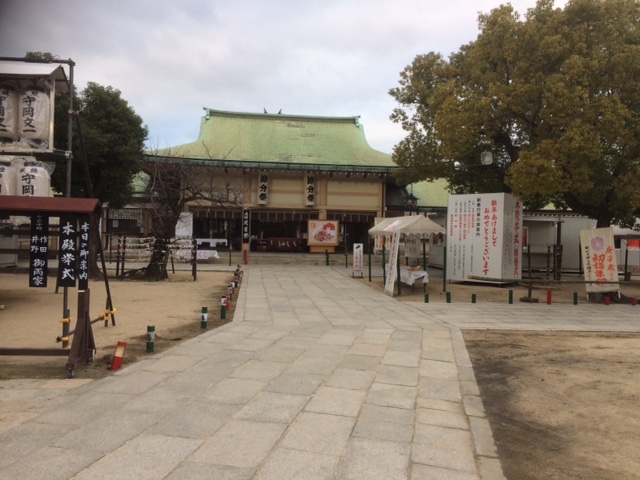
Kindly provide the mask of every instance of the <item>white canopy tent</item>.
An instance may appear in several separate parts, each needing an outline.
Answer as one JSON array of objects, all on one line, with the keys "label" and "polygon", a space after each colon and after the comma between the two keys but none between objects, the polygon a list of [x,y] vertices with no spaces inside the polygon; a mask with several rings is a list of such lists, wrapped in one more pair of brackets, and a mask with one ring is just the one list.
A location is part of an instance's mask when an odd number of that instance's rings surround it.
[{"label": "white canopy tent", "polygon": [[416,215],[412,216],[390,217],[384,219],[379,223],[368,231],[370,236],[389,235],[396,233],[400,233],[410,235],[425,235],[443,233],[447,232],[445,228],[428,218],[422,215]]},{"label": "white canopy tent", "polygon": [[[375,226],[368,231],[370,236],[391,236],[392,240],[390,249],[389,262],[387,270],[388,274],[385,279],[385,293],[389,295],[393,296],[393,286],[396,279],[402,279],[403,282],[413,285],[415,279],[414,277],[419,274],[425,284],[428,277],[426,272],[427,266],[425,248],[424,242],[422,245],[423,249],[423,272],[415,272],[401,268],[398,260],[399,246],[399,240],[402,235],[420,238],[425,238],[433,234],[445,233],[446,229],[423,215],[415,215],[413,216],[391,217],[383,219]],[[401,293],[400,282],[398,282],[398,294]]]}]

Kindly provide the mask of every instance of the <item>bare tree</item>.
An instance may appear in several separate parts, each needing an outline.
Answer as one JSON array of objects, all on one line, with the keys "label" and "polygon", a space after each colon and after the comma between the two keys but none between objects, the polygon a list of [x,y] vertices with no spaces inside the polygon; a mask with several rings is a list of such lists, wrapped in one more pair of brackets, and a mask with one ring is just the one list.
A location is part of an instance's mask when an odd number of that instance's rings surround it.
[{"label": "bare tree", "polygon": [[181,215],[191,208],[209,207],[226,209],[236,207],[243,202],[243,182],[242,175],[229,168],[209,166],[206,160],[193,160],[182,158],[178,153],[164,150],[160,156],[147,157],[143,169],[149,177],[147,192],[151,216],[151,233],[155,238],[153,253],[145,272],[144,279],[167,279],[166,267],[170,243],[175,235],[175,230]]}]

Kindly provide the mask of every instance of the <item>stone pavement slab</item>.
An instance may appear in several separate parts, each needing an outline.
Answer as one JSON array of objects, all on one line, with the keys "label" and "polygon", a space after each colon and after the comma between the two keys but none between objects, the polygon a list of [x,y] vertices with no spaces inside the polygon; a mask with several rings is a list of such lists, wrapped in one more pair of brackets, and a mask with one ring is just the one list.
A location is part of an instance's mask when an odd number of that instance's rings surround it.
[{"label": "stone pavement slab", "polygon": [[461,331],[466,328],[640,332],[639,316],[631,306],[564,305],[446,304],[402,303],[352,280],[344,267],[246,266],[232,322],[130,366],[100,381],[73,379],[54,381],[31,380],[0,382],[0,479],[72,478],[265,479],[504,480],[490,428]]}]

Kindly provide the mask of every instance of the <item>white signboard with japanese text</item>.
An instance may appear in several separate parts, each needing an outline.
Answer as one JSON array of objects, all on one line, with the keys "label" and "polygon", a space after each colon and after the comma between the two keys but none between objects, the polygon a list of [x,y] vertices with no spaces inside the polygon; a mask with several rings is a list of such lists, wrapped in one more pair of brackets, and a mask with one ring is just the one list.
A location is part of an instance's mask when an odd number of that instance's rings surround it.
[{"label": "white signboard with japanese text", "polygon": [[363,243],[353,243],[353,255],[352,276],[354,277],[358,276],[359,277],[363,277]]},{"label": "white signboard with japanese text", "polygon": [[386,277],[385,290],[385,294],[393,297],[393,289],[395,281],[397,277],[397,260],[399,248],[400,238],[400,232],[394,232],[392,236],[389,261],[388,265],[388,269]]},{"label": "white signboard with japanese text", "polygon": [[482,281],[496,283],[520,279],[522,270],[522,203],[515,197],[506,193],[487,194],[450,195],[447,216],[447,279],[455,281]]},{"label": "white signboard with japanese text", "polygon": [[583,230],[580,231],[580,238],[585,281],[617,282],[615,283],[589,283],[585,284],[587,293],[619,291],[617,264],[613,228],[598,228]]}]

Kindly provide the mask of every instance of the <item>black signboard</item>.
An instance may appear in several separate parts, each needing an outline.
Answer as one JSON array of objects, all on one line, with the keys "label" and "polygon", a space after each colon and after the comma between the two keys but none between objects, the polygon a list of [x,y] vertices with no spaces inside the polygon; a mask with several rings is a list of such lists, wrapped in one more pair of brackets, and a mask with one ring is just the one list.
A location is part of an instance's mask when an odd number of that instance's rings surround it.
[{"label": "black signboard", "polygon": [[89,254],[90,230],[89,224],[90,225],[88,216],[81,216],[79,219],[80,226],[79,233],[80,242],[79,243],[79,252],[78,275],[79,284],[78,287],[81,291],[87,290],[88,286]]},{"label": "black signboard", "polygon": [[243,209],[242,231],[243,243],[246,243],[245,244],[250,242],[250,223],[251,219],[250,210],[246,209],[244,211]]},{"label": "black signboard", "polygon": [[32,214],[31,219],[30,254],[29,281],[29,287],[40,288],[47,288],[48,260],[49,226],[49,217],[44,214]]},{"label": "black signboard", "polygon": [[315,204],[316,196],[316,192],[315,177],[308,175],[306,178],[306,193],[305,191],[306,196],[305,201],[307,206],[311,206]]},{"label": "black signboard", "polygon": [[77,250],[76,246],[77,234],[77,221],[75,215],[61,215],[60,220],[60,235],[59,256],[58,279],[58,285],[62,287],[75,287],[77,275]]}]

